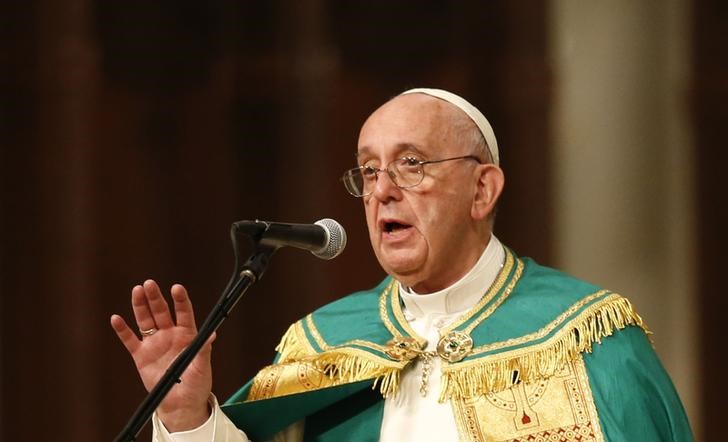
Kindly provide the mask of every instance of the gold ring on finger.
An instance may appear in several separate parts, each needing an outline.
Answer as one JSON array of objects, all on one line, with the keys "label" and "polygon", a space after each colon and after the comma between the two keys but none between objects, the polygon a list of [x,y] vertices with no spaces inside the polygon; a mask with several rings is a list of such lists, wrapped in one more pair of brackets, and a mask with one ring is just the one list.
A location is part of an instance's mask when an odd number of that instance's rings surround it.
[{"label": "gold ring on finger", "polygon": [[159,330],[155,327],[152,327],[152,328],[145,330],[143,330],[139,329],[140,333],[141,333],[142,337],[147,337],[152,335],[156,333]]}]

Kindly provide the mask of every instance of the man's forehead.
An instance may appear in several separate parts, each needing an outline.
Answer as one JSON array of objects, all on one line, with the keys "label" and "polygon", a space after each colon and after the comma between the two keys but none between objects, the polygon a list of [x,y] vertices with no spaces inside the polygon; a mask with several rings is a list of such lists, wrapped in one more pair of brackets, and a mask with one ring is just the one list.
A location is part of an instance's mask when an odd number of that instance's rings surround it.
[{"label": "man's forehead", "polygon": [[[453,115],[457,116],[460,111],[444,101],[424,95],[419,94],[406,96],[397,96],[376,110],[365,122],[359,135],[357,157],[382,155],[395,156],[400,153],[413,153],[423,156],[433,155],[432,149],[442,150],[446,148],[445,140],[452,137],[455,126]],[[461,117],[467,119],[466,115]]]},{"label": "man's forehead", "polygon": [[375,135],[382,132],[391,132],[398,131],[402,133],[426,132],[432,129],[441,129],[450,122],[453,109],[448,109],[448,104],[434,98],[421,95],[415,96],[397,96],[380,107],[369,116],[363,125],[359,137]]},{"label": "man's forehead", "polygon": [[395,113],[402,112],[416,112],[428,116],[433,117],[441,113],[451,107],[451,104],[437,98],[423,94],[409,94],[405,95],[398,95],[392,98],[377,109],[372,115],[389,112]]}]

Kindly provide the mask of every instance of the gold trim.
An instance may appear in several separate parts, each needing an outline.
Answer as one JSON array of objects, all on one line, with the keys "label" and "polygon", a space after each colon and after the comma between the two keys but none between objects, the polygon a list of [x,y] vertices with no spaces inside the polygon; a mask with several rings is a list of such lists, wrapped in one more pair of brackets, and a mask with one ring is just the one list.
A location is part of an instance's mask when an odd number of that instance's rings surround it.
[{"label": "gold trim", "polygon": [[377,343],[356,339],[358,340],[354,340],[348,341],[339,345],[333,346],[329,348],[332,350],[336,350],[341,348],[348,347],[354,345],[367,348],[384,353],[390,348],[385,345],[375,344]]},{"label": "gold trim", "polygon": [[[609,336],[617,329],[622,329],[629,325],[643,326],[641,319],[627,299],[613,295],[589,307],[568,322],[552,337],[541,343],[455,364],[443,364],[440,401],[456,398],[465,398],[508,389],[514,385],[513,372],[518,370],[518,380],[527,383],[552,376],[567,363],[575,359],[584,352],[590,352],[594,342],[600,343],[603,337]],[[564,321],[560,316],[557,320]]]},{"label": "gold trim", "polygon": [[[517,268],[508,287],[494,305],[489,307],[486,311],[481,313],[479,317],[463,331],[468,334],[481,322],[491,315],[500,304],[506,299],[521,276],[524,265],[520,259],[515,258],[514,253],[504,247],[505,255],[505,261],[496,278],[479,302],[451,324],[441,330],[441,337],[448,333],[477,315],[497,294],[508,280],[515,262],[517,264]],[[393,279],[394,287],[389,287],[385,294],[389,301],[394,316],[405,331],[422,345],[425,345],[427,341],[413,330],[404,316],[399,300],[399,284]],[[385,325],[396,338],[401,336],[391,323],[386,312],[386,306],[382,303],[380,314]]]},{"label": "gold trim", "polygon": [[593,396],[588,384],[588,379],[582,355],[579,355],[575,360],[568,363],[548,380],[540,380],[531,384],[519,383],[510,389],[499,393],[492,393],[471,398],[453,399],[451,403],[458,430],[459,440],[466,442],[500,441],[505,442],[551,441],[574,442],[604,442],[604,436],[601,432]]},{"label": "gold trim", "polygon": [[[476,347],[471,354],[473,355],[481,354],[486,352],[508,347],[522,344],[536,340],[545,337],[568,318],[585,305],[591,302],[595,299],[610,292],[607,290],[601,290],[584,298],[572,305],[555,319],[545,326],[537,331],[523,336]],[[615,299],[621,296],[614,294],[609,297],[605,297],[605,299]]]},{"label": "gold trim", "polygon": [[318,330],[313,320],[312,314],[308,314],[305,319],[307,325],[310,333],[313,338],[318,346],[324,351],[325,351],[331,348],[325,341]]},{"label": "gold trim", "polygon": [[[335,345],[331,345],[326,342],[321,334],[318,330],[311,314],[308,314],[305,319],[310,333],[316,343],[322,350],[322,352],[330,351],[339,349],[353,345],[356,345],[384,353],[388,350],[387,346],[364,340],[358,339],[347,341],[341,344]],[[311,348],[313,353],[316,353],[312,346]],[[303,333],[303,329],[301,326],[301,330]]]},{"label": "gold trim", "polygon": [[466,405],[464,400],[452,400],[451,404],[455,418],[459,436],[462,441],[471,442],[485,442],[485,441],[475,407]]},{"label": "gold trim", "polygon": [[274,348],[280,354],[279,363],[299,358],[300,357],[315,354],[316,352],[309,342],[304,330],[301,322],[299,321],[291,325],[282,337],[280,343]]},{"label": "gold trim", "polygon": [[[491,305],[474,321],[462,331],[468,334],[476,327],[491,315],[508,297],[516,285],[520,280],[525,265],[519,258],[516,263],[516,269],[510,282],[499,298]],[[504,282],[500,282],[501,287]],[[447,327],[450,329],[455,327]]]},{"label": "gold trim", "polygon": [[[523,266],[523,262],[519,259],[515,259],[513,252],[504,247],[505,255],[505,262],[494,281],[483,297],[474,307],[461,317],[447,327],[443,329],[444,334],[456,328],[466,322],[485,307],[495,296],[506,283],[515,263],[517,262],[518,268],[522,270]],[[500,297],[495,307],[491,307],[485,312],[476,320],[463,331],[468,334],[481,322],[487,318],[508,295],[520,277],[521,272],[518,269],[507,289],[505,295]]]},{"label": "gold trim", "polygon": [[574,361],[575,373],[580,385],[584,397],[587,398],[585,406],[586,406],[593,432],[595,436],[595,442],[604,442],[604,436],[600,426],[599,418],[595,403],[593,398],[593,394],[590,386],[583,358],[580,356]]},{"label": "gold trim", "polygon": [[391,291],[390,302],[392,311],[399,324],[406,332],[409,336],[417,340],[417,341],[421,346],[425,346],[427,344],[427,340],[420,336],[411,326],[404,316],[401,306],[399,292],[400,284],[396,283],[393,290]]},{"label": "gold trim", "polygon": [[384,324],[387,329],[393,337],[400,337],[402,336],[391,321],[387,312],[387,304],[389,297],[390,292],[394,290],[394,287],[398,285],[397,281],[393,278],[391,282],[387,286],[380,296],[379,305],[379,310],[380,318]]}]

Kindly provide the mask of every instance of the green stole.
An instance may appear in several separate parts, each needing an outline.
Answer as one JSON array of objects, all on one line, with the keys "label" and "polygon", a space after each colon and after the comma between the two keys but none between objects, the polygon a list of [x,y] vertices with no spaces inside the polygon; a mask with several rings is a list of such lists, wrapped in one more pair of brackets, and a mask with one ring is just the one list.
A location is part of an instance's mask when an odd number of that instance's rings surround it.
[{"label": "green stole", "polygon": [[[599,415],[588,431],[593,432],[596,440],[612,439],[641,430],[642,440],[670,440],[669,435],[678,435],[677,440],[691,440],[689,425],[670,381],[645,336],[643,321],[625,298],[536,263],[528,258],[521,259],[507,248],[505,263],[495,281],[476,306],[441,332],[442,384],[440,399],[458,404],[552,377],[576,363],[585,365],[592,391],[588,395]],[[222,408],[226,415],[254,441],[265,440],[294,422],[305,418],[305,440],[357,441],[378,440],[384,402],[381,398],[397,393],[401,371],[415,358],[420,357],[426,342],[413,331],[404,317],[397,283],[387,277],[375,288],[347,296],[323,307],[293,324],[282,338],[274,364],[265,368],[230,398]],[[655,439],[641,420],[614,408],[643,402],[657,410],[644,418],[660,424]],[[614,369],[634,370],[636,374],[626,380],[615,378]],[[653,404],[639,393],[646,389],[661,399]],[[631,355],[624,367],[608,362],[623,359],[625,354]],[[624,382],[638,382],[635,388],[627,388]],[[596,345],[608,336],[609,345]],[[463,420],[462,433],[468,424]]]}]

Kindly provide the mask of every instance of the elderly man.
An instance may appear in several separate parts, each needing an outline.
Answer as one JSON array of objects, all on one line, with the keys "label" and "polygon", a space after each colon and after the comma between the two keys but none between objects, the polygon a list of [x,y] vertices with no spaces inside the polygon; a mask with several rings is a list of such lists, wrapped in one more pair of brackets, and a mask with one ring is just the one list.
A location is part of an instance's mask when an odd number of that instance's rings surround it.
[{"label": "elderly man", "polygon": [[[495,136],[483,114],[459,96],[438,89],[413,89],[394,98],[372,113],[360,131],[357,166],[342,177],[348,191],[363,200],[372,248],[388,277],[372,290],[352,294],[322,308],[291,325],[281,341],[275,363],[263,370],[220,408],[211,392],[210,343],[200,354],[159,407],[153,419],[156,441],[248,440],[429,441],[553,440],[558,441],[685,441],[693,438],[678,396],[647,339],[643,322],[626,299],[538,264],[507,249],[492,235],[495,207],[504,185]],[[144,339],[140,341],[119,316],[112,316],[111,324],[135,361],[145,386],[151,389],[171,361],[196,333],[191,304],[182,285],[171,288],[177,320],[175,324],[156,283],[147,281],[131,290],[135,319]]]}]

